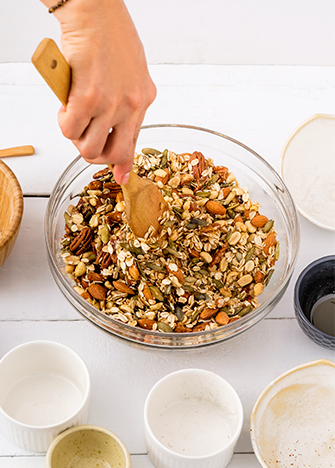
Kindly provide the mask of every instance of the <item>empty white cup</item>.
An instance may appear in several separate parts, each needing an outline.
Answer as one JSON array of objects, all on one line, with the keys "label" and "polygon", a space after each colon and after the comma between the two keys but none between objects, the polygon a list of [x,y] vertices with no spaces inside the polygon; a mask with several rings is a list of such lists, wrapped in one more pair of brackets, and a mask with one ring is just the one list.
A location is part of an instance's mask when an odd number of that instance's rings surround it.
[{"label": "empty white cup", "polygon": [[82,359],[71,349],[59,343],[47,341],[33,341],[21,345],[8,352],[0,361],[0,424],[5,436],[15,444],[27,450],[38,452],[45,452],[58,434],[73,425],[85,424],[88,418],[90,389],[90,379],[88,370]]},{"label": "empty white cup", "polygon": [[187,369],[178,371],[168,375],[156,383],[149,393],[145,402],[144,415],[145,438],[147,450],[149,457],[156,468],[223,468],[228,465],[241,432],[243,420],[243,410],[241,402],[236,392],[229,383],[219,376],[209,371],[198,369]]}]

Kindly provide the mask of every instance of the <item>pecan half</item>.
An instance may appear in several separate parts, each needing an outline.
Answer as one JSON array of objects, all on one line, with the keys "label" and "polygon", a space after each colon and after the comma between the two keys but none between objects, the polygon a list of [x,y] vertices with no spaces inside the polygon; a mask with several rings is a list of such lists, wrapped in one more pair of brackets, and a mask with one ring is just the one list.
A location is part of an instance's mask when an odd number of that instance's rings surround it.
[{"label": "pecan half", "polygon": [[225,182],[226,179],[229,173],[228,168],[224,166],[216,166],[214,167],[213,168],[213,173],[218,174],[220,177],[220,182]]},{"label": "pecan half", "polygon": [[99,171],[93,175],[93,179],[99,179],[110,174],[112,174],[112,170],[108,167],[105,168]]},{"label": "pecan half", "polygon": [[99,180],[95,180],[91,181],[88,185],[88,189],[91,190],[100,190],[102,187],[102,182]]},{"label": "pecan half", "polygon": [[107,222],[110,224],[112,224],[120,222],[122,219],[122,212],[114,211],[113,212],[109,212],[106,214]]},{"label": "pecan half", "polygon": [[91,244],[93,236],[93,231],[88,227],[86,227],[80,231],[77,236],[76,235],[70,245],[70,250],[76,254],[76,255],[80,255],[88,250],[91,246]]},{"label": "pecan half", "polygon": [[115,182],[108,181],[103,184],[103,190],[107,192],[108,189],[109,193],[108,191],[108,197],[112,198],[116,198],[117,195],[122,192],[121,186]]}]

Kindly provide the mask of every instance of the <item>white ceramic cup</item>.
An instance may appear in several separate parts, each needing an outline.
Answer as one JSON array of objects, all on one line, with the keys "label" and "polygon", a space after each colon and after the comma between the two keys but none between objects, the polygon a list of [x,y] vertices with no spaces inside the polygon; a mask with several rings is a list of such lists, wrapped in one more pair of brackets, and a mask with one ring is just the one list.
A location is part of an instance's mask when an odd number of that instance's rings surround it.
[{"label": "white ceramic cup", "polygon": [[82,359],[71,349],[62,344],[48,341],[33,341],[22,344],[8,352],[0,361],[0,425],[6,437],[16,445],[27,450],[38,452],[45,452],[58,434],[71,426],[83,424],[87,422],[89,408],[90,386],[90,379],[88,370]]},{"label": "white ceramic cup", "polygon": [[145,402],[144,417],[145,436],[147,451],[150,459],[156,468],[225,468],[230,461],[242,429],[243,417],[243,408],[240,400],[236,392],[229,383],[219,376],[209,371],[198,369],[184,369],[168,375],[156,383],[149,393]]},{"label": "white ceramic cup", "polygon": [[120,438],[110,431],[102,427],[89,425],[83,425],[70,428],[58,436],[52,443],[47,451],[46,460],[46,468],[63,468],[67,467],[90,468],[110,468],[114,467],[123,468],[131,468],[131,459],[127,448]]}]

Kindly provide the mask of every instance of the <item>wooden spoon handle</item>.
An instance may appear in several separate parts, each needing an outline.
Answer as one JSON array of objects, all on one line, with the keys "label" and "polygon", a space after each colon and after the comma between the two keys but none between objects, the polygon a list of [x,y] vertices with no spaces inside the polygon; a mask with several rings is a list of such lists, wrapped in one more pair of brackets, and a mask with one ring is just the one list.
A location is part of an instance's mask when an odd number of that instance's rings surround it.
[{"label": "wooden spoon handle", "polygon": [[25,145],[27,146],[21,146],[4,149],[0,150],[0,158],[16,156],[34,155],[34,147],[30,145]]},{"label": "wooden spoon handle", "polygon": [[32,63],[61,102],[65,108],[66,107],[71,84],[71,69],[69,65],[56,44],[52,39],[46,38],[41,41],[41,42],[32,56]]}]

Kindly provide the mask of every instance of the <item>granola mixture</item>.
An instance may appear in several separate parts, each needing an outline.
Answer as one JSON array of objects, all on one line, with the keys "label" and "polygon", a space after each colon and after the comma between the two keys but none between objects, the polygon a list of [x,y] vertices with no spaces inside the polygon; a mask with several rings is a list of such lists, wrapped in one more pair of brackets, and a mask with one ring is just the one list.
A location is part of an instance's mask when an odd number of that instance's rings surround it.
[{"label": "granola mixture", "polygon": [[154,235],[149,229],[144,238],[136,238],[127,224],[122,189],[115,181],[111,170],[106,168],[96,173],[91,181],[84,189],[76,206],[70,205],[65,215],[65,235],[61,242],[66,272],[75,283],[74,289],[91,304],[112,318],[132,326],[160,332],[188,332],[214,329],[232,322],[249,313],[259,305],[258,298],[272,275],[276,261],[279,257],[279,245],[274,227],[274,221],[261,214],[259,204],[250,200],[247,187],[240,187],[233,173],[223,166],[215,166],[211,159],[206,159],[201,152],[179,154],[166,150],[162,152],[145,147],[140,154],[135,154],[134,169],[140,176],[152,179],[162,191],[167,207],[160,220],[161,232]]}]

